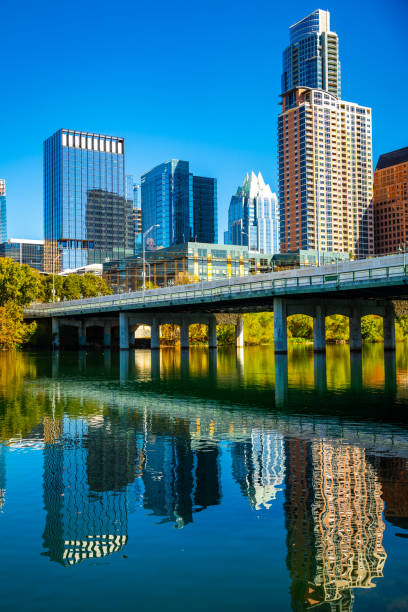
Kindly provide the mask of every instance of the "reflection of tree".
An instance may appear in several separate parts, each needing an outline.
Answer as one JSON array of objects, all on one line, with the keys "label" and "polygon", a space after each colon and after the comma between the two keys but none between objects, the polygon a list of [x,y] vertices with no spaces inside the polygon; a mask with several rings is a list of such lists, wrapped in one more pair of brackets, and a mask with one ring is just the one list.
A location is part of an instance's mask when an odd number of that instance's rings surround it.
[{"label": "reflection of tree", "polygon": [[287,464],[286,515],[288,553],[287,562],[292,578],[292,595],[294,609],[307,609],[316,605],[332,602],[337,610],[351,610],[353,598],[351,590],[356,587],[374,588],[373,578],[381,576],[386,557],[382,542],[384,527],[382,519],[383,502],[381,498],[381,485],[371,465],[366,459],[364,450],[333,441],[309,442],[293,439],[288,441],[286,449]]}]

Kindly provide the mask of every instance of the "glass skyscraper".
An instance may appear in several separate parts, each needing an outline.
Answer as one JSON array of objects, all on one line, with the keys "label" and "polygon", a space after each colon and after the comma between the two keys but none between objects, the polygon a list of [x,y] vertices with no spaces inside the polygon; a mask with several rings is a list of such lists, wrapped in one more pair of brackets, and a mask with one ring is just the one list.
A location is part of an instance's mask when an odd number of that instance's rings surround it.
[{"label": "glass skyscraper", "polygon": [[194,240],[217,242],[217,186],[216,179],[193,176],[189,169],[189,162],[173,159],[159,165],[143,175],[141,180],[142,228],[144,232],[153,225],[159,225],[149,235],[147,241],[147,247],[166,247]]},{"label": "glass skyscraper", "polygon": [[0,242],[3,243],[7,241],[7,218],[6,197],[6,188],[4,179],[0,179]]},{"label": "glass skyscraper", "polygon": [[54,264],[56,271],[84,266],[93,263],[102,263],[107,259],[115,259],[132,255],[134,251],[134,234],[133,207],[126,199],[125,184],[124,140],[118,137],[61,129],[44,142],[44,202],[45,236],[44,258],[45,270],[51,272]]},{"label": "glass skyscraper", "polygon": [[225,234],[225,240],[227,244],[248,246],[250,251],[274,254],[279,252],[279,208],[276,194],[272,193],[270,186],[264,182],[262,175],[251,172],[250,176],[247,172],[242,186],[238,188],[236,195],[232,196],[228,213],[228,230]]},{"label": "glass skyscraper", "polygon": [[341,93],[340,80],[340,67],[337,34],[330,31],[330,12],[319,9],[309,15],[290,27],[290,44],[283,53],[282,94],[283,94],[298,86],[322,89],[339,97]]}]

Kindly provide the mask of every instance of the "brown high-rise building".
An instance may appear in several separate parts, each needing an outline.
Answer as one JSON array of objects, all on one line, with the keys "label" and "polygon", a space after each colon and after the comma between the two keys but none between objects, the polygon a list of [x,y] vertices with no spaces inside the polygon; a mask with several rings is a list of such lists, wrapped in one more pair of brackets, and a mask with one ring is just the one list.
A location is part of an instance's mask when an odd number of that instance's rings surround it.
[{"label": "brown high-rise building", "polygon": [[374,217],[374,231],[375,253],[380,254],[387,254],[408,248],[408,147],[381,155],[378,161],[374,175],[373,211]]}]

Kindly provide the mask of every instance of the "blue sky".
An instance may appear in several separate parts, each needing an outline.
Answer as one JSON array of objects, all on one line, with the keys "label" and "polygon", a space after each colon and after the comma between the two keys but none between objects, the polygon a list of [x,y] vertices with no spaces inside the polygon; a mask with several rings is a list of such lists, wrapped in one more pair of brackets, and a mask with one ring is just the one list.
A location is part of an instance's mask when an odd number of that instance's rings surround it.
[{"label": "blue sky", "polygon": [[407,101],[408,97],[408,4],[405,0],[332,2],[325,6],[296,0],[278,3],[269,0],[235,1],[218,0],[126,1],[87,0],[53,1],[2,0],[2,30],[0,47],[1,91],[0,177],[6,179],[8,195],[8,234],[14,237],[41,238],[43,234],[42,145],[44,139],[61,127],[125,136],[127,172],[136,176],[171,157],[189,160],[194,173],[218,178],[219,220],[219,237],[222,242],[229,200],[248,170],[261,171],[274,191],[277,187],[276,120],[278,112],[282,50],[288,43],[288,27],[318,7],[331,11],[332,28],[339,34],[343,98],[373,107],[374,161],[380,153],[408,145]]}]

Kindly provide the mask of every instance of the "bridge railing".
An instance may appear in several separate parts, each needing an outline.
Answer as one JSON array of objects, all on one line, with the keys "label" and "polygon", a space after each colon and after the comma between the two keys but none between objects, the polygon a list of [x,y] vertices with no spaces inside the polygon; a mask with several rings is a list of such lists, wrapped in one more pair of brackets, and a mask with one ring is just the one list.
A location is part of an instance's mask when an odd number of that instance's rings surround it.
[{"label": "bridge railing", "polygon": [[278,295],[288,293],[294,294],[298,291],[337,289],[351,288],[356,285],[373,284],[399,278],[406,278],[408,274],[408,267],[405,262],[405,256],[391,256],[390,265],[380,265],[378,260],[364,260],[367,264],[364,268],[362,260],[345,264],[326,266],[320,268],[292,270],[210,282],[206,282],[128,293],[56,303],[34,304],[25,311],[27,316],[48,316],[74,313],[81,314],[93,309],[110,310],[124,306],[141,306],[152,304],[187,302],[216,299],[220,300],[244,294],[269,293]]}]

